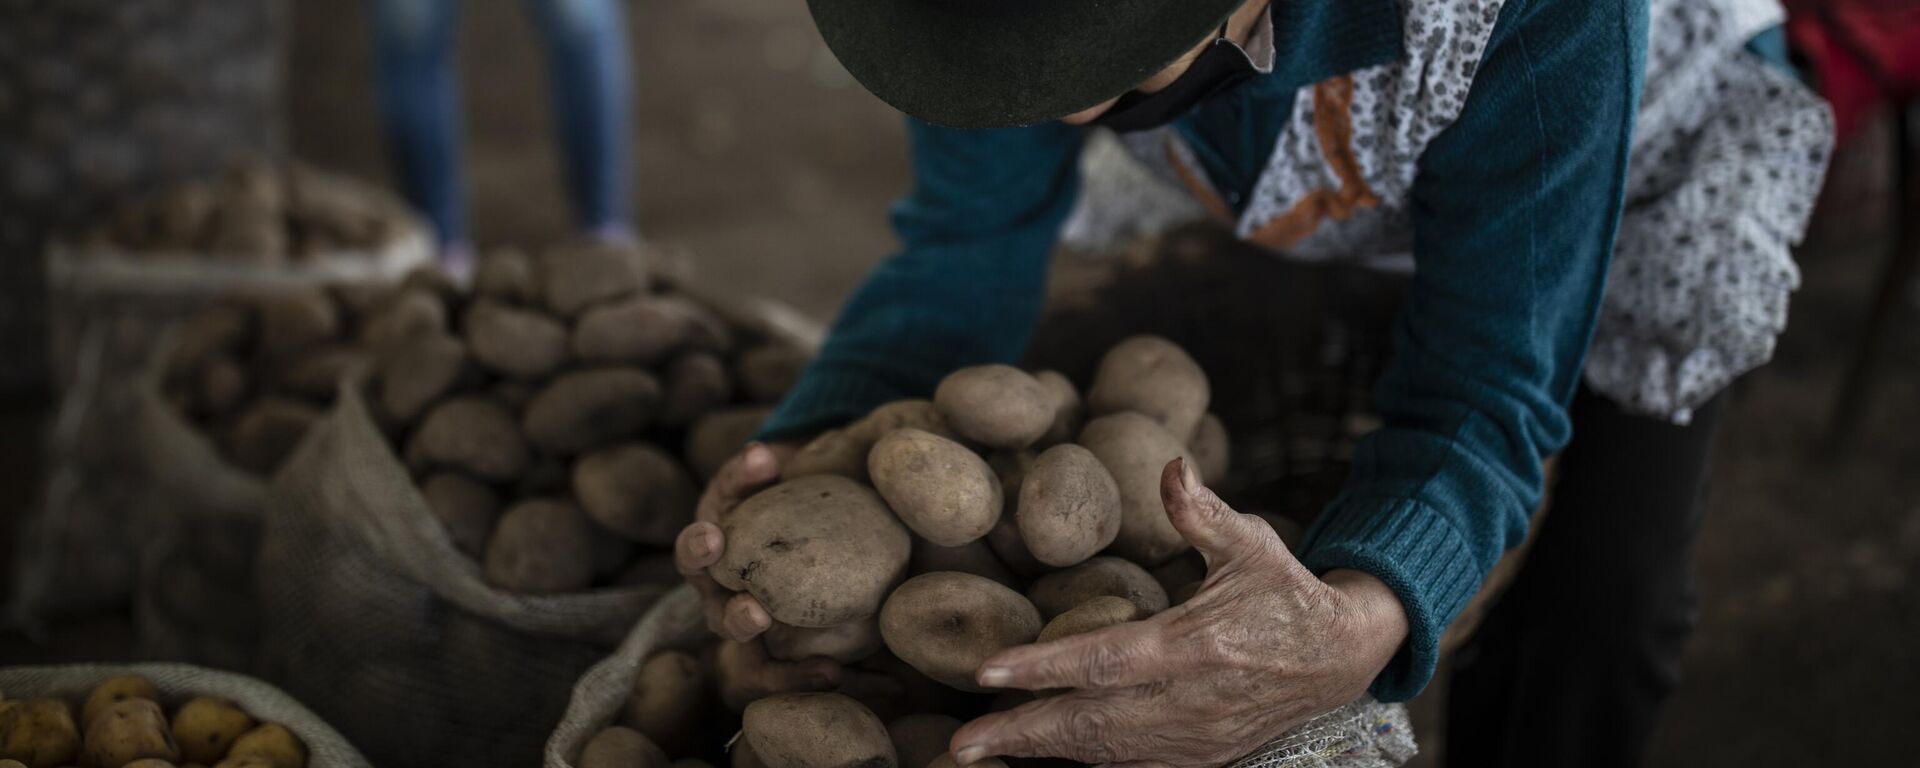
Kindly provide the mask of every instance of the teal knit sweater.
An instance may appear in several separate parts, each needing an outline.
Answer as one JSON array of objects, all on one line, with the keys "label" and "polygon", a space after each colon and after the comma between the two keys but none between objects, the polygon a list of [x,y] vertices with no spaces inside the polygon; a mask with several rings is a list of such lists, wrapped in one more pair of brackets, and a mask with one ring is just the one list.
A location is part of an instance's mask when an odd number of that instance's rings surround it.
[{"label": "teal knit sweater", "polygon": [[[1464,111],[1422,154],[1411,194],[1416,274],[1397,323],[1396,352],[1374,395],[1385,426],[1361,441],[1345,491],[1320,515],[1297,554],[1315,572],[1354,568],[1380,577],[1399,597],[1410,619],[1411,637],[1372,688],[1381,700],[1405,700],[1422,689],[1436,665],[1439,637],[1505,550],[1521,541],[1542,494],[1542,459],[1563,447],[1571,435],[1567,411],[1595,320],[1622,204],[1624,178],[1645,56],[1647,9],[1644,0],[1507,0],[1480,62]],[[887,400],[927,396],[944,374],[961,366],[1020,359],[1042,307],[1050,249],[1078,191],[1077,162],[1085,130],[1058,123],[989,131],[948,130],[909,120],[914,184],[892,215],[903,248],[875,268],[841,312],[819,356],[764,428],[763,438],[801,436],[848,420]],[[1257,177],[1301,86],[1401,55],[1394,0],[1273,0],[1277,61],[1273,74],[1198,107],[1176,125],[1233,206]]]}]

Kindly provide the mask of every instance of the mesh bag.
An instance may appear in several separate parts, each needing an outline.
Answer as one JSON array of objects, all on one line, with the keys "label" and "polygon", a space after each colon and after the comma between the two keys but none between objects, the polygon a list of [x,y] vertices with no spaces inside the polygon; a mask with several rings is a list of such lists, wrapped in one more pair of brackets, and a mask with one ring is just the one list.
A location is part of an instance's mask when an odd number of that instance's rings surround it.
[{"label": "mesh bag", "polygon": [[[594,665],[578,680],[566,711],[545,747],[544,768],[574,768],[584,744],[614,720],[632,689],[632,680],[641,663],[658,650],[685,647],[707,637],[699,596],[689,587],[682,587],[662,598],[630,632],[614,654]],[[1416,751],[1405,708],[1362,699],[1313,719],[1233,764],[1233,768],[1392,768],[1404,764]]]},{"label": "mesh bag", "polygon": [[457,551],[374,422],[356,388],[344,386],[331,412],[314,428],[273,480],[256,574],[262,610],[260,665],[263,675],[309,704],[384,767],[534,764],[566,705],[571,684],[625,634],[666,588],[642,585],[542,597],[504,593],[484,584],[478,563]]},{"label": "mesh bag", "polygon": [[299,737],[309,751],[308,768],[368,768],[369,762],[345,739],[316,714],[279,689],[251,677],[182,664],[160,663],[127,665],[84,664],[72,665],[0,668],[0,692],[10,699],[45,697],[77,702],[105,678],[118,675],[139,675],[148,679],[168,701],[164,703],[169,709],[183,699],[200,695],[215,696],[231,700],[258,721],[280,723]]}]

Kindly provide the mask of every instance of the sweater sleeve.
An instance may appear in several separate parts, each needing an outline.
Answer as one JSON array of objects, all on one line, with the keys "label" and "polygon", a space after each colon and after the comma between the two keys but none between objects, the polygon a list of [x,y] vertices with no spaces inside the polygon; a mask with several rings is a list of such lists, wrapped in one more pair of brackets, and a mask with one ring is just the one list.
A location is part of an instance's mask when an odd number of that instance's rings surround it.
[{"label": "sweater sleeve", "polygon": [[1409,641],[1373,684],[1373,695],[1388,702],[1410,698],[1423,688],[1436,666],[1439,638],[1504,552],[1521,541],[1543,494],[1542,460],[1565,446],[1571,431],[1567,411],[1593,330],[1624,197],[1624,178],[1644,67],[1647,5],[1640,0],[1508,0],[1500,15],[1460,117],[1427,147],[1419,162],[1410,208],[1415,230],[1415,277],[1395,328],[1395,356],[1374,392],[1384,426],[1361,441],[1344,491],[1316,521],[1302,547],[1302,561],[1316,572],[1350,567],[1378,576],[1398,595],[1411,623]]},{"label": "sweater sleeve", "polygon": [[1056,123],[997,130],[958,130],[907,120],[913,170],[912,188],[893,208],[891,221],[903,247],[869,274],[835,320],[820,353],[761,429],[760,439],[798,437],[848,421],[889,400],[929,396],[944,374],[967,365],[1018,360],[1028,342],[1044,301],[1049,255],[1077,194],[1082,129]]}]

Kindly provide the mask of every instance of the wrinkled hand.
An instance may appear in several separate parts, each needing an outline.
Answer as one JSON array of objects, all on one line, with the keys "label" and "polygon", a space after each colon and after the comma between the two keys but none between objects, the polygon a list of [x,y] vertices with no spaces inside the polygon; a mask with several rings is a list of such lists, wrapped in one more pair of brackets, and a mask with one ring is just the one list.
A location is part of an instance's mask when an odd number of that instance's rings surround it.
[{"label": "wrinkled hand", "polygon": [[950,744],[962,766],[991,756],[1058,757],[1094,764],[1123,764],[1131,768],[1154,766],[1220,766],[1255,749],[1305,720],[1359,697],[1405,639],[1408,621],[1396,597],[1376,577],[1356,571],[1335,571],[1317,579],[1296,560],[1266,523],[1228,508],[1177,459],[1163,470],[1161,493],[1171,523],[1206,559],[1209,574],[1193,599],[1150,618],[1044,644],[1013,647],[987,660],[976,674],[981,686],[1033,690],[1068,688],[1076,690],[977,719],[959,730]]}]

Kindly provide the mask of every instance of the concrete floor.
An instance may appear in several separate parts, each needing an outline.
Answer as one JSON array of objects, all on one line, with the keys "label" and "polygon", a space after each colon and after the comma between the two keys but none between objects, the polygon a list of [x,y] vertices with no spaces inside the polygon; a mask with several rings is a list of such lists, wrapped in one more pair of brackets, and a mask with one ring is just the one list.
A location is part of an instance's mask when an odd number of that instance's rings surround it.
[{"label": "concrete floor", "polygon": [[[1657,737],[1652,763],[1659,766],[1911,765],[1920,760],[1906,743],[1920,713],[1912,695],[1920,688],[1920,584],[1920,318],[1909,306],[1861,428],[1837,454],[1821,450],[1828,403],[1865,311],[1882,252],[1881,161],[1868,153],[1841,158],[1817,229],[1801,258],[1806,279],[1775,361],[1737,391],[1720,444],[1697,562],[1703,604],[1683,684]],[[802,3],[765,0],[665,0],[629,6],[639,80],[636,128],[638,219],[645,236],[690,250],[708,281],[781,299],[817,316],[828,316],[869,266],[887,252],[886,206],[905,184],[905,155],[897,116],[851,82],[820,46]],[[535,243],[567,233],[567,216],[548,132],[542,53],[517,3],[469,3],[462,34],[474,220],[482,243]],[[290,145],[309,161],[373,178],[385,176],[361,3],[298,3]]]}]

